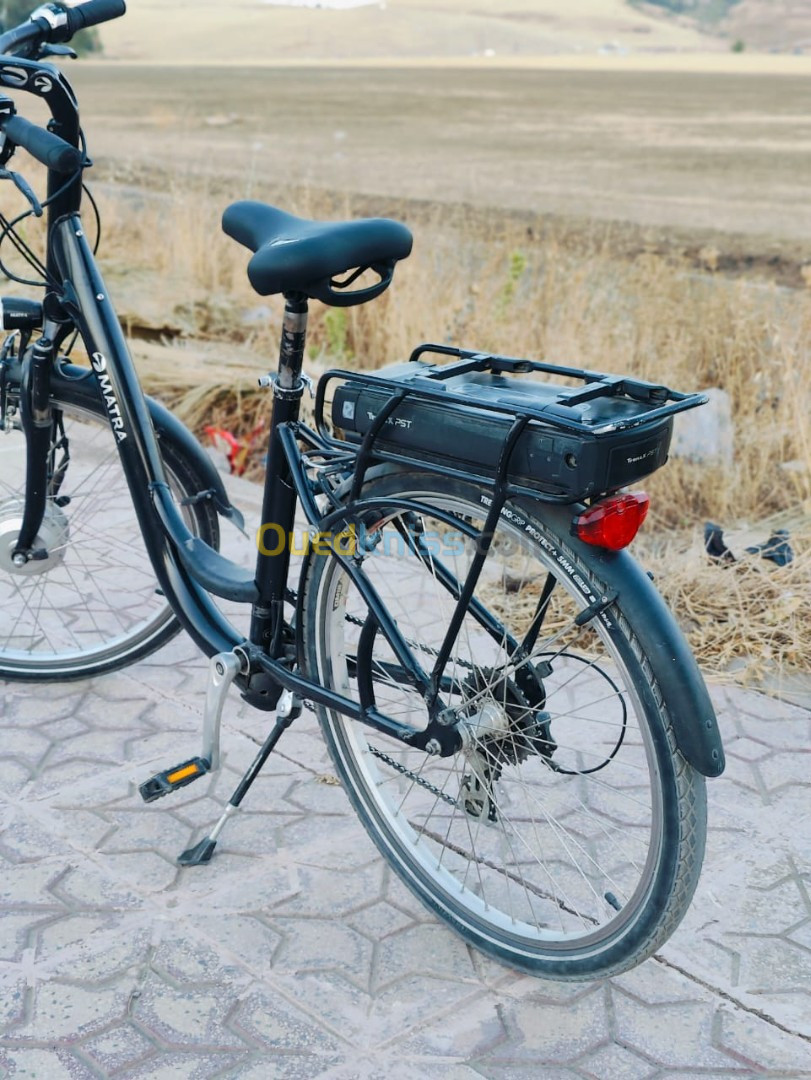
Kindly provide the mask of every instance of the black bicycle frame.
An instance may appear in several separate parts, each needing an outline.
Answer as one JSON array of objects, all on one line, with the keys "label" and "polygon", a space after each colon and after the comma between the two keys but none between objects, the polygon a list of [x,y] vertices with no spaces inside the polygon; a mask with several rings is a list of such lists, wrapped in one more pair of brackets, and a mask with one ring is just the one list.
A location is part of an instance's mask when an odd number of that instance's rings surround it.
[{"label": "black bicycle frame", "polygon": [[61,219],[50,232],[50,251],[63,287],[61,303],[81,334],[100,388],[146,548],[162,589],[184,628],[207,655],[232,649],[241,640],[205,593],[193,580],[173,553],[156,511],[151,494],[156,485],[167,483],[160,452],[147,406],[116,314],[86,238],[79,215],[72,214]]},{"label": "black bicycle frame", "polygon": [[[508,460],[522,421],[507,440],[484,530],[474,534],[478,553],[463,583],[442,567],[440,580],[456,602],[456,610],[432,671],[425,672],[362,567],[363,551],[346,555],[332,545],[332,554],[355,583],[368,609],[367,634],[382,633],[391,646],[406,680],[427,699],[431,720],[421,731],[382,715],[367,691],[359,703],[299,675],[283,647],[291,629],[283,617],[290,553],[285,543],[278,555],[258,554],[253,585],[243,574],[239,590],[253,600],[250,640],[245,640],[222,615],[203,586],[205,575],[173,535],[172,524],[176,516],[150,415],[121,327],[82,225],[80,214],[81,180],[49,172],[48,241],[47,264],[49,282],[42,336],[57,348],[74,326],[79,329],[101,392],[144,543],[160,587],[183,628],[207,656],[237,650],[244,666],[236,681],[249,701],[257,679],[359,720],[410,745],[422,748],[435,739],[443,755],[458,751],[462,739],[453,727],[438,722],[444,707],[439,695],[455,629],[468,609],[492,637],[520,649],[498,621],[473,599],[473,592],[504,498]],[[324,517],[318,511],[297,442],[307,298],[290,294],[287,299],[279,372],[276,377],[262,518],[279,526],[287,538],[293,528],[296,503],[300,499],[311,525],[327,530],[343,511]],[[16,59],[0,60],[0,85],[37,94],[48,102],[54,118],[53,129],[72,146],[80,143],[77,101],[63,74],[49,65]],[[350,504],[359,521],[370,512],[381,517],[384,505],[361,498],[360,483],[372,456],[372,432],[361,451]],[[26,491],[26,503],[44,502],[42,491]],[[438,511],[417,502],[405,509],[437,515]],[[305,436],[316,445],[321,440],[309,430]]]}]

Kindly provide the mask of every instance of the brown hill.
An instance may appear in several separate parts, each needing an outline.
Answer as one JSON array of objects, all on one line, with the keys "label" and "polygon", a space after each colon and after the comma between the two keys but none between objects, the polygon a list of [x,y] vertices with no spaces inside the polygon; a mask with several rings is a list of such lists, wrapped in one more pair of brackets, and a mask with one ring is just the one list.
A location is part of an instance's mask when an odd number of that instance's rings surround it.
[{"label": "brown hill", "polygon": [[747,49],[756,51],[811,52],[811,0],[629,0],[630,4],[640,12],[676,25],[704,30],[724,37],[732,44],[737,43]]},{"label": "brown hill", "polygon": [[732,39],[741,41],[749,48],[761,51],[811,52],[811,0],[743,0],[731,8],[727,16],[719,25],[719,29]]},{"label": "brown hill", "polygon": [[133,0],[125,17],[103,27],[104,48],[110,57],[166,63],[240,60],[249,64],[285,61],[488,57],[506,58],[545,55],[693,51],[726,47],[700,32],[699,28],[636,9],[624,0],[501,0],[387,0],[348,10],[330,10],[324,0],[320,8],[281,6],[261,0],[180,0]]}]

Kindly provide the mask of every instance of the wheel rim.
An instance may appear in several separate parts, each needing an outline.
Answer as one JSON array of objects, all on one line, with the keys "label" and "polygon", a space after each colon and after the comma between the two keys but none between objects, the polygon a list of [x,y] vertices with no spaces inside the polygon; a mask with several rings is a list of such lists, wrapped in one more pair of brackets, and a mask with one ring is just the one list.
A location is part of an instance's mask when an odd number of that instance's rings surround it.
[{"label": "wheel rim", "polygon": [[[65,432],[69,440],[70,459],[57,501],[49,497],[38,540],[48,552],[47,559],[16,570],[10,559],[21,521],[25,483],[25,439],[19,428],[0,435],[0,609],[5,613],[0,633],[0,663],[9,674],[68,673],[98,666],[145,647],[165,632],[174,615],[159,590],[146,552],[119,459],[107,422],[88,410],[62,404]],[[179,480],[170,472],[170,485],[179,493]],[[194,530],[193,518],[186,512],[187,524]]]},{"label": "wheel rim", "polygon": [[[473,739],[467,752],[445,759],[426,756],[334,713],[327,723],[341,773],[372,822],[372,833],[406,879],[434,906],[484,940],[515,955],[588,955],[624,935],[645,906],[654,885],[663,842],[663,804],[652,737],[625,662],[605,627],[574,627],[572,618],[588,604],[571,576],[560,573],[531,662],[551,667],[541,681],[547,694],[542,708],[522,700],[504,674],[509,647],[492,639],[468,616],[451,655],[444,691],[458,712],[468,713]],[[390,515],[375,531],[382,538],[364,566],[428,671],[454,604],[434,572],[396,543],[385,547],[397,519]],[[333,562],[324,573],[318,610],[326,615],[318,632],[317,662],[320,675],[351,697],[358,697],[351,663],[366,610],[356,589]],[[539,547],[528,543],[518,528],[502,522],[476,594],[519,630],[516,597],[538,596],[549,571],[560,571],[551,553],[539,570]],[[382,711],[422,727],[428,716],[416,692],[399,679],[390,646],[378,632],[373,655],[375,699]],[[558,743],[550,759],[538,752],[529,753],[515,726],[522,714],[537,726],[539,714],[550,715],[546,736],[531,745],[549,750],[548,734]],[[423,517],[422,526],[436,536],[443,559],[460,577],[471,553],[452,555],[448,523]],[[460,516],[463,531],[480,512],[464,501],[417,492],[406,495]],[[477,683],[469,674],[471,667],[489,674]]]}]

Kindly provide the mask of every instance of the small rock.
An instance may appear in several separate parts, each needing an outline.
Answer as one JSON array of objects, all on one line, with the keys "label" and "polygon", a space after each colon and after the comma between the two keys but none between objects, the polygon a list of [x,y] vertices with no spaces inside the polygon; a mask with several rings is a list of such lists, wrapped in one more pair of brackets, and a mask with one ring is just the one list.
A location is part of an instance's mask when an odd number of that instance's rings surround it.
[{"label": "small rock", "polygon": [[242,326],[251,326],[259,324],[272,324],[274,320],[274,311],[267,305],[259,305],[245,311],[242,316],[241,320]]},{"label": "small rock", "polygon": [[213,127],[219,127],[228,126],[241,123],[241,119],[238,114],[232,113],[226,114],[215,114],[207,116],[204,121],[206,125]]},{"label": "small rock", "polygon": [[800,459],[794,459],[779,463],[779,467],[787,472],[801,475],[809,471],[809,465],[807,461]]},{"label": "small rock", "polygon": [[701,248],[698,254],[698,260],[703,267],[711,272],[715,272],[718,268],[721,253],[716,247],[707,245]]},{"label": "small rock", "polygon": [[693,410],[678,415],[675,419],[674,432],[670,454],[695,462],[720,464],[728,468],[733,465],[734,437],[731,401],[728,393],[720,388],[711,388],[702,392],[709,398],[708,404]]}]

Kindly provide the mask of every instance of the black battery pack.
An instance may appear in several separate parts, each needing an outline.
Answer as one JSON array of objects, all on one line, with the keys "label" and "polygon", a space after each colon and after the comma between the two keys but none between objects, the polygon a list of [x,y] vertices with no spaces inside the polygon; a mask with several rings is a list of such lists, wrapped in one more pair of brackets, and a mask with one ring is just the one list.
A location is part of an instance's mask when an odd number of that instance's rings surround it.
[{"label": "black battery pack", "polygon": [[[516,417],[530,417],[509,458],[508,481],[559,498],[577,501],[631,485],[666,464],[672,432],[673,412],[690,404],[664,406],[671,392],[664,388],[589,372],[586,388],[487,370],[454,370],[462,365],[436,365],[414,360],[370,373],[333,372],[331,423],[348,442],[359,443],[392,397],[407,392],[384,420],[374,441],[375,449],[493,479],[507,438]],[[556,370],[545,364],[544,375]],[[559,369],[563,375],[571,375],[570,369]]]}]

